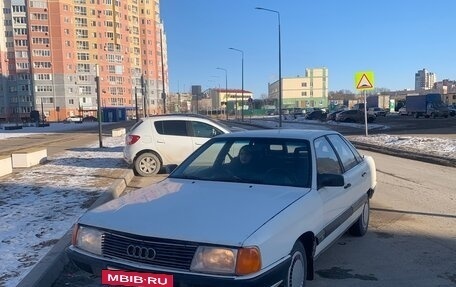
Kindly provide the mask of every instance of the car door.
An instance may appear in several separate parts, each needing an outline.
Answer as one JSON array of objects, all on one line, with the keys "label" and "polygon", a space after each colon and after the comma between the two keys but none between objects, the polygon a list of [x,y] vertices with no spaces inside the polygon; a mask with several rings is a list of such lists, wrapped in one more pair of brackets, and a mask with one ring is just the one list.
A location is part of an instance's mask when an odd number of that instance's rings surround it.
[{"label": "car door", "polygon": [[[321,187],[318,189],[318,193],[321,199],[323,206],[323,214],[324,214],[322,230],[318,234],[318,240],[321,241],[331,235],[340,224],[338,219],[346,208],[346,202],[348,202],[347,193],[343,186],[336,187]],[[316,164],[317,176],[323,174],[336,174],[343,175],[343,170],[336,153],[326,137],[319,137],[314,142],[314,147],[316,159]]]},{"label": "car door", "polygon": [[366,185],[367,182],[366,177],[368,168],[367,167],[367,163],[361,160],[355,155],[345,141],[338,135],[329,135],[328,138],[335,150],[342,165],[343,169],[344,180],[345,184],[344,189],[346,193],[345,199],[347,200],[344,204],[347,206],[351,206],[356,202],[367,192],[368,188]]},{"label": "car door", "polygon": [[342,174],[344,178],[344,186],[340,187],[324,187],[318,190],[324,205],[324,211],[326,223],[323,233],[318,235],[323,239],[327,237],[333,238],[340,235],[346,228],[336,230],[349,219],[357,209],[361,207],[369,186],[370,181],[367,176],[368,169],[367,164],[351,145],[339,135],[334,134],[323,137],[315,141],[315,149],[317,160],[317,173],[323,173]]},{"label": "car door", "polygon": [[183,120],[161,120],[153,123],[157,132],[156,143],[156,150],[162,158],[165,164],[180,164],[193,150],[193,141],[187,130],[187,121]]}]

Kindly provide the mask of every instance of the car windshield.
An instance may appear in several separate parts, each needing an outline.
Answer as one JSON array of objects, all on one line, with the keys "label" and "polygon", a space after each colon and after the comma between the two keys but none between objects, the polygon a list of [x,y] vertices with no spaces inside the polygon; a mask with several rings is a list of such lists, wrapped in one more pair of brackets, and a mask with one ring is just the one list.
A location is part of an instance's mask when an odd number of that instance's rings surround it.
[{"label": "car windshield", "polygon": [[302,187],[310,187],[311,181],[311,160],[309,142],[305,140],[258,138],[214,138],[192,155],[178,167],[175,171],[170,174],[169,178],[195,179],[199,180],[233,182],[252,183],[271,185]]}]

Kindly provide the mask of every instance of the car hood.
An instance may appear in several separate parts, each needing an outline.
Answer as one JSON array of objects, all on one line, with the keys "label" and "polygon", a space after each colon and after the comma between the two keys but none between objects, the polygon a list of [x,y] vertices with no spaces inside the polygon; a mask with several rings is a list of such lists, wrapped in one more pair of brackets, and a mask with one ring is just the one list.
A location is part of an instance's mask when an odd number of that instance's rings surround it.
[{"label": "car hood", "polygon": [[240,183],[211,182],[168,178],[156,184],[137,190],[103,205],[86,213],[80,218],[79,223],[100,228],[145,236],[233,246],[240,246],[251,234],[290,204],[309,192],[309,188],[302,188],[271,186]]}]

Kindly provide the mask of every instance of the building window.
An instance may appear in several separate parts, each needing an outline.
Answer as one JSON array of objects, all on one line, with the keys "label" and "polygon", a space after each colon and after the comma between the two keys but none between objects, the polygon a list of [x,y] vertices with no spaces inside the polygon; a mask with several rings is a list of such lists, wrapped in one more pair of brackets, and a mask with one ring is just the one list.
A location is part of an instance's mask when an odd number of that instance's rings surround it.
[{"label": "building window", "polygon": [[32,13],[31,15],[31,19],[34,20],[48,20],[48,15],[43,13]]},{"label": "building window", "polygon": [[89,60],[89,53],[77,53],[78,59],[79,60]]},{"label": "building window", "polygon": [[28,46],[28,41],[26,40],[15,40],[15,46],[18,46],[23,47]]},{"label": "building window", "polygon": [[29,63],[27,62],[18,62],[20,63],[16,63],[16,68],[19,69],[28,69],[29,67]]},{"label": "building window", "polygon": [[50,74],[35,74],[34,77],[35,80],[52,80],[52,75]]}]

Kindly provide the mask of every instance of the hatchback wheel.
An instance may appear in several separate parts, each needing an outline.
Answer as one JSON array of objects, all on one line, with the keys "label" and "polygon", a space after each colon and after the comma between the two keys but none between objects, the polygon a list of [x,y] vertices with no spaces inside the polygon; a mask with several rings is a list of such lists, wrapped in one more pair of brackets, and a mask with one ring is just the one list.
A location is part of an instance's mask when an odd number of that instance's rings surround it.
[{"label": "hatchback wheel", "polygon": [[161,167],[161,162],[157,155],[153,153],[143,153],[135,160],[134,167],[136,173],[141,176],[148,177],[146,176],[151,176],[156,174],[160,171]]},{"label": "hatchback wheel", "polygon": [[366,233],[368,229],[369,219],[370,207],[369,198],[364,204],[362,212],[360,216],[356,222],[351,226],[349,230],[350,234],[360,237],[366,234]]},{"label": "hatchback wheel", "polygon": [[286,287],[301,287],[305,286],[307,273],[307,265],[306,254],[305,249],[301,242],[297,241],[294,246],[290,254],[291,256],[291,262],[283,286]]}]

